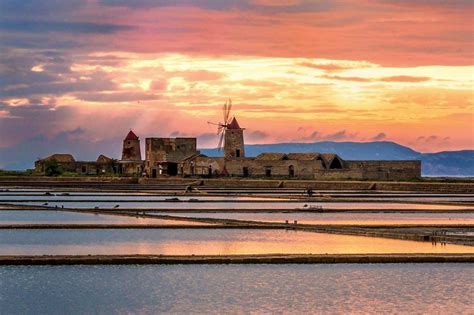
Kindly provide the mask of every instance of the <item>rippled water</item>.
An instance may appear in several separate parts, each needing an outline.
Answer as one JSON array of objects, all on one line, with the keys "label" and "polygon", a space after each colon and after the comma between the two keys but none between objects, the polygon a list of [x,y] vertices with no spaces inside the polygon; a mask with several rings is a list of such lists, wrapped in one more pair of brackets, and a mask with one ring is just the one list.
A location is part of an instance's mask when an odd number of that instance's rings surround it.
[{"label": "rippled water", "polygon": [[138,313],[145,314],[168,313],[183,314],[192,313],[209,314],[252,313],[345,314],[349,313],[366,314],[472,314],[474,285],[474,268],[468,264],[392,264],[358,265],[345,264],[341,265],[219,265],[121,266],[0,266],[0,296],[1,314],[83,314]]},{"label": "rippled water", "polygon": [[16,211],[2,210],[0,213],[0,224],[73,224],[152,224],[169,225],[184,224],[188,225],[199,224],[206,224],[204,223],[197,223],[189,221],[169,220],[150,218],[145,218],[128,216],[108,215],[59,211],[51,211],[47,210],[31,211],[26,210]]},{"label": "rippled water", "polygon": [[[439,224],[452,225],[467,224],[474,225],[474,213],[186,213],[179,212],[171,214],[174,216],[205,218],[211,218],[275,222],[283,223],[287,220],[291,223],[295,220],[302,224],[336,224],[359,225],[375,225],[382,224],[386,225],[403,224]],[[170,213],[161,213],[165,215]]]},{"label": "rippled water", "polygon": [[311,253],[316,254],[333,253],[474,253],[474,247],[448,244],[444,245],[413,241],[356,236],[317,233],[288,230],[203,229],[169,229],[163,230],[157,229],[151,230],[129,229],[72,229],[68,230],[0,230],[0,254],[5,255],[41,255],[134,254],[199,255],[263,254],[270,253]]}]

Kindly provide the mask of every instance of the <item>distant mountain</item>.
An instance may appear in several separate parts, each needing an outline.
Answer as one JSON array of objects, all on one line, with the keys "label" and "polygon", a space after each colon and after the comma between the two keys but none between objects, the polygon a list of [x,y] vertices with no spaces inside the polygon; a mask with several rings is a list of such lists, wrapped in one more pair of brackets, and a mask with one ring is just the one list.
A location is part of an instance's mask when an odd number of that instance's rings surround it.
[{"label": "distant mountain", "polygon": [[421,161],[422,159],[422,173],[428,175],[440,175],[463,176],[474,176],[474,150],[465,150],[461,151],[447,151],[443,152],[422,154]]},{"label": "distant mountain", "polygon": [[[421,153],[393,142],[384,141],[380,142],[367,142],[363,143],[355,142],[328,142],[302,143],[289,143],[269,144],[245,145],[246,156],[253,157],[264,152],[282,152],[286,153],[301,152],[328,152],[335,153],[347,160],[411,160],[420,159],[422,162],[422,174],[425,176],[474,176],[474,150],[450,151],[435,153]],[[218,156],[222,154],[215,149],[201,149],[201,153],[211,156]]]}]

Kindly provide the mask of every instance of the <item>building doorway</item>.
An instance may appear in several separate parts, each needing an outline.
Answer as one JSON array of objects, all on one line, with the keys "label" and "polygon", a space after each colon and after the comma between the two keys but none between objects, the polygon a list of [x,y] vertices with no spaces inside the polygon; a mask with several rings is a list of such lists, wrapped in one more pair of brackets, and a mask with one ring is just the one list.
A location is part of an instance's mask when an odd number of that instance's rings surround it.
[{"label": "building doorway", "polygon": [[157,170],[156,169],[152,169],[152,178],[156,178],[157,176]]},{"label": "building doorway", "polygon": [[243,167],[243,177],[248,177],[249,175],[249,168],[247,167]]},{"label": "building doorway", "polygon": [[289,178],[290,177],[294,177],[295,174],[294,170],[294,166],[292,165],[290,165],[288,169]]},{"label": "building doorway", "polygon": [[237,158],[241,156],[240,149],[236,149],[236,156]]},{"label": "building doorway", "polygon": [[167,165],[167,174],[171,176],[176,176],[178,171],[178,165],[179,164],[175,163],[168,162]]},{"label": "building doorway", "polygon": [[270,167],[266,167],[265,172],[266,177],[271,177],[272,173],[271,175],[271,168]]},{"label": "building doorway", "polygon": [[342,166],[341,160],[340,162],[339,158],[335,157],[330,164],[329,169],[340,169],[344,168]]}]

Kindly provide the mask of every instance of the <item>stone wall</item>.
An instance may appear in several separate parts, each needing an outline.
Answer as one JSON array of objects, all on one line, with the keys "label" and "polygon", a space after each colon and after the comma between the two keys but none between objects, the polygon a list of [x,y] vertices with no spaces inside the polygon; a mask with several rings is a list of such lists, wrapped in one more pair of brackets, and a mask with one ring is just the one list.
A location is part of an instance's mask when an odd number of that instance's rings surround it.
[{"label": "stone wall", "polygon": [[235,159],[227,161],[225,165],[229,175],[251,177],[265,177],[280,176],[304,178],[313,178],[313,173],[324,170],[321,160],[259,160],[252,158],[244,158],[242,159]]},{"label": "stone wall", "polygon": [[229,159],[237,158],[241,157],[245,157],[244,140],[243,133],[243,129],[228,129],[225,131],[224,152],[224,156]]},{"label": "stone wall", "polygon": [[144,162],[142,161],[120,161],[118,165],[119,165],[119,172],[121,175],[128,176],[141,176],[141,175],[144,170]]},{"label": "stone wall", "polygon": [[396,180],[411,180],[421,178],[421,161],[343,161],[343,169],[327,169],[321,160],[260,160],[253,158],[245,158],[226,160],[222,158],[213,158],[201,156],[183,163],[179,174],[184,175],[208,175],[208,169],[210,165],[214,175],[221,174],[225,163],[225,168],[228,175],[239,177],[283,177],[305,179],[328,180],[387,180],[391,181]]},{"label": "stone wall", "polygon": [[145,170],[148,175],[152,174],[154,169],[159,175],[159,163],[164,162],[178,163],[190,156],[198,153],[197,148],[197,142],[196,138],[146,138],[145,153],[146,162],[145,165]]},{"label": "stone wall", "polygon": [[220,175],[223,169],[224,165],[224,158],[215,158],[203,156],[198,156],[193,159],[188,160],[181,163],[178,172],[179,175],[186,176],[194,176],[192,175],[201,176],[208,176],[210,170],[213,176]]},{"label": "stone wall", "polygon": [[[60,168],[64,172],[75,173],[83,175],[92,175],[109,174],[113,174],[117,172],[117,169],[114,168],[112,163],[99,163],[91,161],[75,161],[73,162],[56,162]],[[35,172],[41,174],[45,174],[45,161],[40,160],[35,163]]]},{"label": "stone wall", "polygon": [[139,161],[141,160],[141,156],[140,141],[138,140],[128,140],[126,138],[123,142],[122,155],[122,160],[131,161]]}]

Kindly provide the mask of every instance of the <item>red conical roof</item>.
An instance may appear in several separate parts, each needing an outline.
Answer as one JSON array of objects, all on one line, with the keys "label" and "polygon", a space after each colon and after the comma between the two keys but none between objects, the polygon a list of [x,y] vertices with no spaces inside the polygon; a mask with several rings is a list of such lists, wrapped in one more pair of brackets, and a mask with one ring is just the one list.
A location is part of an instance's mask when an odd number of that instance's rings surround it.
[{"label": "red conical roof", "polygon": [[230,124],[227,125],[227,129],[241,129],[241,128],[238,123],[235,117],[234,116]]},{"label": "red conical roof", "polygon": [[136,135],[131,129],[124,140],[137,140],[139,139],[137,135]]}]

